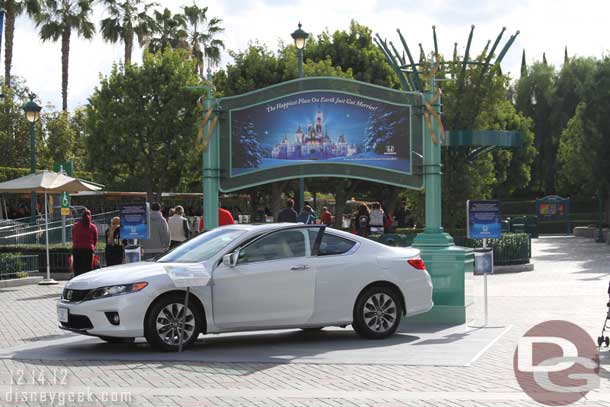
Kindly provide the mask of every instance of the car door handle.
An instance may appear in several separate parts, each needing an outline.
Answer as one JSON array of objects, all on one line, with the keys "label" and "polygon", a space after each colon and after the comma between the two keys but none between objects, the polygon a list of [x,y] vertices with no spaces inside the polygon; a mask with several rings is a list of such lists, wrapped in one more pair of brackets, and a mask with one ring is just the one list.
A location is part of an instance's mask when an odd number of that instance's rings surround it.
[{"label": "car door handle", "polygon": [[311,266],[303,264],[304,265],[296,265],[291,267],[291,270],[306,270],[311,268]]}]

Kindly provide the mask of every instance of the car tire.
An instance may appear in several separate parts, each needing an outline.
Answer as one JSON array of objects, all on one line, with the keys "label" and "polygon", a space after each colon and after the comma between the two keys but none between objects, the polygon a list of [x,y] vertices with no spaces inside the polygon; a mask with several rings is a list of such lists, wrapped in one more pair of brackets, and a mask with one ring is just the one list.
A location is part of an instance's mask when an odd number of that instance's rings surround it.
[{"label": "car tire", "polygon": [[126,337],[128,338],[122,337],[117,337],[99,336],[100,339],[106,342],[116,344],[129,344],[134,343],[135,339],[136,338],[130,337]]},{"label": "car tire", "polygon": [[402,312],[399,296],[394,289],[386,286],[379,285],[370,287],[360,294],[355,305],[352,325],[357,334],[362,337],[368,339],[383,339],[388,337],[395,333],[399,325]]},{"label": "car tire", "polygon": [[[179,325],[182,315],[181,311],[184,307],[184,295],[178,294],[171,294],[159,298],[152,304],[147,315],[145,323],[145,336],[147,341],[152,347],[161,351],[168,352],[178,351],[179,347],[180,329]],[[185,326],[186,333],[183,337],[182,349],[186,349],[192,345],[197,339],[202,329],[203,313],[197,304],[193,301],[188,302]]]}]

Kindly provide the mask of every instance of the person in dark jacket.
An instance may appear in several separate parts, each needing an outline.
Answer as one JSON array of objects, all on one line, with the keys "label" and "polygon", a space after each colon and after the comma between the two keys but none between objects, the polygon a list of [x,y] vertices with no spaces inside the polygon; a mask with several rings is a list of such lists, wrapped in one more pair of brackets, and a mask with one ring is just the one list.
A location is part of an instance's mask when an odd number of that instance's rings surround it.
[{"label": "person in dark jacket", "polygon": [[117,217],[112,218],[110,227],[106,231],[106,243],[105,254],[106,264],[108,267],[121,264],[123,263],[125,251],[124,248],[126,241],[121,239],[120,234],[120,218]]},{"label": "person in dark jacket", "polygon": [[93,257],[98,238],[98,232],[97,227],[91,222],[91,212],[87,209],[83,210],[81,219],[72,226],[73,258],[73,265],[74,277],[83,274],[92,270],[93,264]]},{"label": "person in dark jacket", "polygon": [[305,205],[302,212],[298,215],[297,220],[296,218],[297,223],[312,224],[314,224],[316,219],[314,212],[311,206],[309,205]]},{"label": "person in dark jacket", "polygon": [[294,209],[294,202],[292,199],[288,199],[286,203],[287,204],[286,208],[283,209],[279,212],[278,217],[278,222],[283,223],[283,222],[296,223],[297,221],[297,213]]}]

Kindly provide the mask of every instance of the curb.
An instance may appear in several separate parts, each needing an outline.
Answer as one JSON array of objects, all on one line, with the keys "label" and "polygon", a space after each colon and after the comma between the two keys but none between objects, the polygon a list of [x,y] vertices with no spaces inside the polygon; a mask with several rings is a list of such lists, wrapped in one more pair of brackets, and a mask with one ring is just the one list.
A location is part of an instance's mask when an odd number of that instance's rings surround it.
[{"label": "curb", "polygon": [[493,270],[494,274],[515,273],[534,271],[534,263],[528,263],[526,264],[515,265],[499,266],[494,266]]},{"label": "curb", "polygon": [[[52,279],[59,281],[65,281],[70,280],[73,276],[73,274],[71,273],[51,272],[50,275]],[[29,275],[38,276],[42,278],[46,278],[46,272],[34,272]]]},{"label": "curb", "polygon": [[42,281],[43,277],[28,277],[24,278],[12,279],[4,280],[0,280],[0,288],[6,288],[22,286],[29,285],[37,284],[38,282]]}]

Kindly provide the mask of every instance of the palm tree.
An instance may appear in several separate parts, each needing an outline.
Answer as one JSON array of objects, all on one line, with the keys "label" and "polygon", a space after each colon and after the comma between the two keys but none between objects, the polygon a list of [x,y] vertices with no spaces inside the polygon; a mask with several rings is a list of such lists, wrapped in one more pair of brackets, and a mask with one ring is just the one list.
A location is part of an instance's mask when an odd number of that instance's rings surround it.
[{"label": "palm tree", "polygon": [[91,39],[95,32],[95,26],[89,19],[92,9],[93,0],[41,0],[41,8],[36,17],[36,24],[40,29],[40,37],[44,42],[49,40],[56,41],[61,40],[62,68],[62,109],[67,112],[68,73],[69,63],[70,41],[72,30],[76,30],[77,34],[86,39]]},{"label": "palm tree", "polygon": [[145,37],[149,34],[153,23],[153,20],[148,13],[150,8],[158,5],[155,3],[146,3],[142,0],[102,0],[105,5],[110,16],[101,21],[101,32],[104,39],[109,42],[114,43],[121,41],[124,43],[124,64],[130,64],[133,47],[134,35],[137,36],[139,43],[143,42]]},{"label": "palm tree", "polygon": [[24,13],[33,16],[38,12],[39,6],[39,2],[36,0],[0,0],[0,8],[5,9],[5,86],[10,87],[11,70],[12,64],[13,45],[15,25],[16,18]]},{"label": "palm tree", "polygon": [[215,66],[220,63],[221,57],[221,51],[225,46],[223,41],[214,37],[224,32],[224,28],[220,26],[223,20],[215,17],[208,19],[207,15],[208,7],[199,8],[194,1],[193,6],[184,6],[183,9],[188,25],[188,39],[191,49],[192,56],[197,62],[197,71],[202,79],[204,76],[204,59],[208,59],[208,65]]},{"label": "palm tree", "polygon": [[148,34],[144,39],[143,44],[146,44],[149,52],[154,53],[158,51],[162,51],[168,47],[175,49],[179,48],[188,49],[188,35],[186,31],[186,20],[184,15],[180,14],[173,15],[170,9],[166,8],[161,12],[155,9],[149,36]]}]

